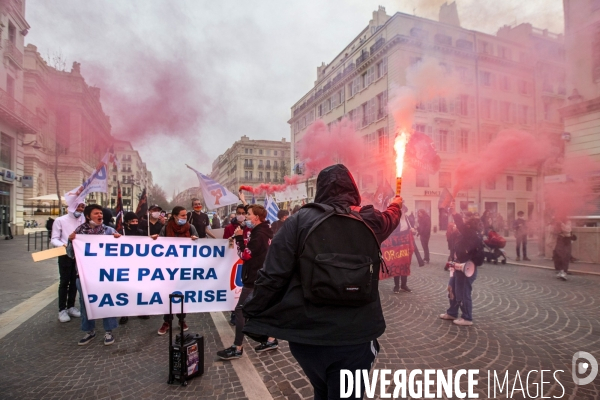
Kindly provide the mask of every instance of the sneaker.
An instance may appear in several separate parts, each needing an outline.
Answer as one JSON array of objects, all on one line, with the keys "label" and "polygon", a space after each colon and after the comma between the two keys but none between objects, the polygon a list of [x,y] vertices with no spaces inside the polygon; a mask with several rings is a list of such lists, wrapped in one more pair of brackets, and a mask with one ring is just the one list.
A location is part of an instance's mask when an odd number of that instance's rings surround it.
[{"label": "sneaker", "polygon": [[518,257],[516,257],[516,261],[521,261],[521,259],[518,255]]},{"label": "sneaker", "polygon": [[447,320],[455,320],[458,318],[453,316],[452,316],[445,313],[438,316],[442,319]]},{"label": "sneaker", "polygon": [[455,319],[453,322],[454,324],[462,326],[469,326],[473,325],[473,322],[471,321],[466,320],[462,318],[458,318],[460,319]]},{"label": "sneaker", "polygon": [[401,290],[409,293],[413,291],[406,286],[401,286],[400,289]]},{"label": "sneaker", "polygon": [[233,346],[217,352],[217,356],[223,360],[227,360],[240,358],[243,354],[243,347],[242,350],[237,350],[237,346],[233,345]]},{"label": "sneaker", "polygon": [[96,337],[96,333],[94,332],[89,333],[89,331],[78,343],[79,346],[87,345],[88,343]]},{"label": "sneaker", "polygon": [[263,352],[277,349],[278,347],[278,342],[276,338],[273,342],[267,341],[268,342],[263,342],[258,346],[253,349],[257,352]]},{"label": "sneaker", "polygon": [[77,309],[78,308],[72,307],[68,309],[67,308],[67,312],[70,317],[73,317],[77,318],[81,317],[81,312]]},{"label": "sneaker", "polygon": [[61,310],[58,314],[58,318],[60,322],[65,323],[63,322],[68,322],[71,320],[68,314],[68,311],[66,310]]},{"label": "sneaker", "polygon": [[563,271],[561,271],[560,274],[559,279],[564,280],[562,281],[567,281],[567,274]]},{"label": "sneaker", "polygon": [[158,335],[165,335],[168,331],[170,329],[170,325],[168,322],[164,322],[161,327],[158,331]]},{"label": "sneaker", "polygon": [[523,261],[530,261],[532,260],[526,257],[525,258],[524,256]]},{"label": "sneaker", "polygon": [[119,320],[119,324],[122,325],[126,324],[128,321],[128,317],[121,317]]},{"label": "sneaker", "polygon": [[400,289],[398,288],[394,288],[393,291],[394,294],[398,294],[400,293]]},{"label": "sneaker", "polygon": [[185,321],[179,321],[179,324],[178,325],[181,330],[181,326],[183,323],[183,331],[185,332],[189,330],[189,328]]},{"label": "sneaker", "polygon": [[112,345],[115,341],[115,339],[111,332],[106,332],[105,334],[104,341],[104,345],[107,346]]}]

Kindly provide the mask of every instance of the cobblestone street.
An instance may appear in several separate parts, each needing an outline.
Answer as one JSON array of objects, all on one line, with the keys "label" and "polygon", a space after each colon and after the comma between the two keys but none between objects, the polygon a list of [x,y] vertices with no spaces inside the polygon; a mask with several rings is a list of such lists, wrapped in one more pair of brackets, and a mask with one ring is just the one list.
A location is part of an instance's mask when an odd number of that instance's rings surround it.
[{"label": "cobblestone street", "polygon": [[[600,377],[590,384],[578,388],[571,380],[571,359],[576,351],[586,351],[597,357],[600,353],[600,276],[572,274],[567,282],[557,280],[552,271],[511,265],[497,266],[486,264],[480,269],[474,287],[474,327],[459,327],[437,318],[447,307],[446,288],[448,273],[442,270],[444,256],[432,255],[432,263],[422,268],[413,267],[408,283],[413,292],[393,295],[393,280],[383,281],[379,287],[388,330],[380,339],[381,349],[374,368],[399,369],[480,369],[477,391],[481,398],[487,398],[487,372],[508,373],[511,388],[517,370],[523,378],[531,370],[565,370],[557,375],[565,389],[565,399],[598,399],[600,395]],[[56,320],[56,305],[54,301],[0,340],[0,391],[5,399],[61,399],[180,398],[243,399],[246,395],[232,364],[240,361],[219,361],[215,355],[216,351],[231,344],[222,342],[209,314],[195,314],[188,317],[191,332],[205,336],[205,375],[191,381],[187,388],[166,385],[168,359],[167,336],[159,337],[156,332],[162,320],[158,315],[146,320],[131,318],[128,324],[115,329],[116,342],[113,346],[103,347],[100,327],[98,337],[88,347],[76,346],[82,335],[78,319],[62,324]],[[274,399],[312,399],[312,387],[290,353],[286,342],[282,342],[278,351],[256,354],[252,348],[257,344],[251,341],[245,344],[245,353]],[[560,396],[563,389],[552,380],[553,385],[545,384],[545,396]],[[38,266],[47,274],[52,264]],[[28,262],[24,257],[15,259],[17,265]],[[538,384],[541,376],[536,372],[532,374]],[[3,293],[8,302],[11,294]]]}]

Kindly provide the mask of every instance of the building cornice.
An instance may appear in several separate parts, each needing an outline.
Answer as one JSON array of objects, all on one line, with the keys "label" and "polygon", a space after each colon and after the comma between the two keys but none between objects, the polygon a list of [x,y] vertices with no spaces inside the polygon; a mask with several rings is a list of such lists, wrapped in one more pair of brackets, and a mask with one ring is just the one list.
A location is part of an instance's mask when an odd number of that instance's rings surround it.
[{"label": "building cornice", "polygon": [[589,113],[596,112],[600,112],[600,97],[597,98],[570,105],[559,109],[559,111],[563,117],[567,118]]}]

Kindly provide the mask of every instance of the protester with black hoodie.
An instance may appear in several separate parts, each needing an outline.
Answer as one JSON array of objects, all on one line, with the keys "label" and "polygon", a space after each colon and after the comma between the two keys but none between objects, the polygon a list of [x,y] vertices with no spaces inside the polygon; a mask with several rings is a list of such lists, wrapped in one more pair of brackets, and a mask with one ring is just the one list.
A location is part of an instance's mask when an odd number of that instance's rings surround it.
[{"label": "protester with black hoodie", "polygon": [[[139,226],[138,217],[136,213],[132,212],[126,212],[123,218],[123,227],[118,231],[121,235],[128,236],[146,236],[146,232],[138,227]],[[129,318],[127,317],[121,317],[119,320],[119,324],[122,325],[127,323]],[[140,316],[140,318],[145,319],[149,319],[149,316]]]},{"label": "protester with black hoodie", "polygon": [[[304,298],[300,272],[296,262],[303,243],[314,223],[322,217],[322,211],[317,208],[302,208],[287,220],[273,240],[263,267],[258,273],[253,296],[243,308],[244,314],[248,319],[244,332],[253,336],[269,335],[289,341],[290,349],[313,385],[316,399],[339,398],[340,369],[370,370],[379,346],[376,340],[385,332],[385,323],[379,297],[375,301],[362,306],[343,306],[315,305]],[[315,202],[341,208],[360,207],[361,198],[353,177],[345,166],[338,164],[326,168],[318,174]],[[401,213],[401,197],[395,197],[384,213],[371,206],[362,207],[358,212],[368,226],[372,229],[381,244],[399,224]]]},{"label": "protester with black hoodie", "polygon": [[266,220],[267,212],[262,205],[253,204],[248,207],[248,213],[245,221],[247,226],[252,229],[248,239],[245,238],[243,229],[239,226],[235,229],[234,234],[240,257],[244,262],[242,268],[242,277],[243,287],[235,310],[236,316],[236,331],[234,343],[232,346],[216,353],[218,357],[225,360],[238,358],[243,355],[243,334],[242,330],[245,324],[245,320],[242,314],[242,307],[249,296],[251,296],[254,289],[254,283],[257,277],[258,270],[262,268],[264,261],[266,257],[273,234],[269,224]]},{"label": "protester with black hoodie", "polygon": [[133,212],[126,212],[123,218],[123,227],[119,231],[120,234],[127,236],[146,236],[145,232],[141,229],[139,229],[139,223],[138,216]]}]

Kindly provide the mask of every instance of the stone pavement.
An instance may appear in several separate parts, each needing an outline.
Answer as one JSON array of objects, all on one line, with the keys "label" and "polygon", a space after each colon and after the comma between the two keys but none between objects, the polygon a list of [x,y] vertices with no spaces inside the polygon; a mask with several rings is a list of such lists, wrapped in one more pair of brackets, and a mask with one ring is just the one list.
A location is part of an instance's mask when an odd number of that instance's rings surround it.
[{"label": "stone pavement", "polygon": [[[391,369],[460,368],[480,368],[478,390],[481,398],[487,398],[487,371],[509,372],[511,388],[517,370],[524,376],[531,370],[565,370],[557,375],[565,389],[565,399],[600,399],[600,375],[588,386],[576,387],[571,380],[571,358],[576,351],[587,351],[600,360],[600,276],[572,274],[567,282],[556,280],[552,271],[513,265],[497,266],[487,264],[479,270],[473,293],[475,326],[459,327],[437,318],[447,307],[446,288],[448,273],[442,270],[445,256],[432,255],[432,263],[422,268],[414,267],[407,283],[414,293],[392,294],[393,280],[382,281],[380,288],[387,329],[380,341],[382,349],[374,367]],[[108,347],[102,346],[101,323],[98,338],[87,346],[76,346],[82,336],[77,319],[63,325],[56,320],[56,306],[54,302],[0,340],[0,397],[9,399],[70,398],[100,399],[139,398],[181,398],[244,399],[244,391],[230,361],[218,361],[214,353],[230,343],[222,343],[209,314],[195,314],[188,317],[191,332],[205,335],[205,376],[194,379],[187,388],[167,385],[167,338],[156,335],[162,319],[155,315],[149,320],[131,318],[128,324],[115,329],[116,343]],[[257,354],[251,348],[257,344],[251,341],[245,344],[245,352],[274,399],[312,399],[312,388],[283,341],[278,351]],[[546,384],[544,396],[561,396],[561,386]],[[5,293],[11,282],[1,282],[0,295],[8,301],[12,295]],[[2,268],[13,279],[19,274],[3,264]],[[5,248],[0,247],[0,259],[6,257]],[[538,384],[540,373],[532,373]],[[19,280],[17,287],[23,288],[24,280]],[[31,285],[44,286],[32,279]]]}]

